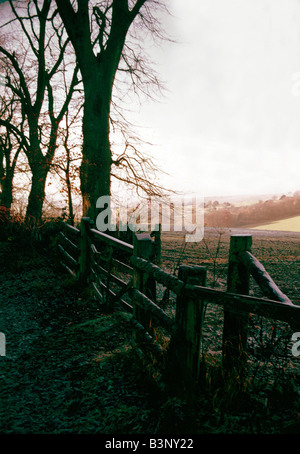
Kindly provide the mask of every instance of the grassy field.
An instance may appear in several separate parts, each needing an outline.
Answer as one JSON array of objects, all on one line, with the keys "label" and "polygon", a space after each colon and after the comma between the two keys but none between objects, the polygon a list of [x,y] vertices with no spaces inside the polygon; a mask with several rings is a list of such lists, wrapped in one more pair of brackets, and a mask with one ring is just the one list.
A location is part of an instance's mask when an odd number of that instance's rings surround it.
[{"label": "grassy field", "polygon": [[300,232],[300,216],[290,218],[286,219],[272,222],[272,223],[264,225],[260,225],[256,227],[254,227],[254,230],[272,230],[279,231],[296,232]]}]

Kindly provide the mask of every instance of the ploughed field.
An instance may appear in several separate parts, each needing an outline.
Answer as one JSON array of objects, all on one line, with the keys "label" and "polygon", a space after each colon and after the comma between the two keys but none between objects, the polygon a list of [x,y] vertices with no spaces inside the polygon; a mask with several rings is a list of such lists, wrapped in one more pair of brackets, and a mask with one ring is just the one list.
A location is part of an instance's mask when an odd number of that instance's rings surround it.
[{"label": "ploughed field", "polygon": [[[184,243],[184,237],[179,234],[162,232],[162,267],[171,272],[175,272],[179,265],[198,265],[207,267],[207,286],[221,290],[226,290],[229,246],[231,235],[244,233],[252,235],[252,245],[251,252],[263,265],[276,284],[290,299],[295,304],[300,304],[300,233],[218,228],[206,228],[203,240],[198,243]],[[289,374],[295,378],[300,386],[300,359],[292,354],[292,344],[291,339],[293,332],[291,328],[287,323],[268,319],[250,314],[248,338],[249,358],[249,380],[260,381],[264,380],[267,387],[279,381],[289,380]],[[207,304],[203,336],[203,354],[209,365],[220,365],[222,356],[223,308],[215,304]],[[250,284],[250,295],[262,297],[262,291],[251,277]],[[173,303],[170,299],[169,308],[174,310]]]},{"label": "ploughed field", "polygon": [[[230,236],[236,234],[241,234],[252,235],[252,246],[251,251],[259,261],[263,264],[267,271],[278,286],[295,304],[300,304],[300,233],[295,232],[263,231],[251,229],[205,228],[204,238],[201,242],[189,243],[185,243],[184,236],[176,233],[162,232],[162,265],[164,269],[172,272],[178,264],[202,265],[207,267],[207,285],[215,288],[226,289],[227,270]],[[249,293],[260,297],[261,294],[257,286],[253,285]]]}]

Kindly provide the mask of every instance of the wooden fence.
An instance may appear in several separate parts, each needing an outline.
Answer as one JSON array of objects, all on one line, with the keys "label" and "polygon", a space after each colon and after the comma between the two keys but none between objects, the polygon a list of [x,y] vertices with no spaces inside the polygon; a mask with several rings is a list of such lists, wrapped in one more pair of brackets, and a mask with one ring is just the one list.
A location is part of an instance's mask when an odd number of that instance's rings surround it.
[{"label": "wooden fence", "polygon": [[[61,253],[61,264],[67,271],[84,285],[91,285],[106,311],[120,306],[128,311],[133,328],[133,337],[139,351],[145,355],[149,355],[158,368],[162,365],[171,371],[188,387],[194,387],[198,382],[201,364],[202,331],[205,318],[205,306],[209,302],[222,306],[224,310],[224,320],[222,346],[223,367],[225,372],[233,371],[238,377],[242,378],[246,363],[247,337],[249,314],[256,314],[268,318],[287,322],[295,331],[300,329],[300,306],[294,305],[286,295],[282,293],[262,265],[251,253],[252,237],[248,235],[233,235],[230,239],[228,266],[227,291],[213,289],[206,286],[206,268],[202,266],[180,266],[177,277],[160,268],[160,239],[157,235],[153,238],[150,234],[134,234],[132,245],[94,229],[89,218],[82,218],[79,229],[64,223],[60,234],[59,249]],[[162,288],[176,296],[175,314],[167,313],[160,305]],[[264,298],[249,296],[250,275],[254,278],[264,294]]]}]

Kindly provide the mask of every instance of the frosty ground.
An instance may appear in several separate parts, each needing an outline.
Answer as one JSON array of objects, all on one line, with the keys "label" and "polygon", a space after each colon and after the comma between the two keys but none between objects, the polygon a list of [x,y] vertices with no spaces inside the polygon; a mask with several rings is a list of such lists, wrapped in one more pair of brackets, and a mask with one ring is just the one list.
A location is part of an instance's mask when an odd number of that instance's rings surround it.
[{"label": "frosty ground", "polygon": [[[224,396],[220,389],[206,389],[193,405],[176,396],[162,395],[155,385],[147,379],[139,363],[131,342],[132,332],[127,320],[117,311],[107,315],[90,292],[80,290],[56,265],[49,253],[24,240],[11,239],[1,243],[0,256],[1,273],[0,292],[0,332],[6,333],[6,356],[0,357],[0,371],[1,387],[0,432],[4,434],[58,434],[62,433],[115,434],[166,434],[249,433],[293,433],[299,430],[299,403],[290,389],[282,393],[278,392],[272,401],[269,395],[248,396],[244,401],[224,403]],[[221,288],[226,286],[226,267],[230,232],[212,229],[205,235],[205,242],[184,247],[181,239],[165,236],[162,254],[164,268],[171,270],[177,262],[203,264],[208,267],[208,284]],[[299,303],[299,268],[300,262],[299,235],[264,235],[256,231],[253,240],[253,250],[282,289],[295,303]]]}]

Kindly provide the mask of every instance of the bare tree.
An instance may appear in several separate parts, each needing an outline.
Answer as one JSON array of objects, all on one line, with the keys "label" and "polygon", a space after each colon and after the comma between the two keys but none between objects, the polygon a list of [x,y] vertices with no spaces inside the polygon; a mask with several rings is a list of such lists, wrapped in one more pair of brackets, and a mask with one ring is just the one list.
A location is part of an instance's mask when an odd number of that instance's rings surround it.
[{"label": "bare tree", "polygon": [[[82,165],[80,174],[83,203],[83,214],[95,219],[97,215],[96,202],[99,197],[105,195],[110,195],[110,188],[113,163],[118,166],[125,165],[131,175],[130,182],[137,178],[138,173],[135,166],[134,159],[143,164],[138,153],[131,161],[126,152],[131,149],[129,143],[119,158],[113,159],[110,141],[111,111],[115,81],[120,92],[116,95],[122,98],[122,84],[126,91],[130,89],[138,93],[149,95],[153,85],[159,86],[159,82],[154,73],[148,66],[143,56],[141,43],[145,37],[144,31],[158,37],[162,35],[157,13],[166,8],[160,0],[105,0],[101,1],[83,0],[55,0],[60,14],[75,51],[82,78],[84,93]],[[115,175],[128,180],[116,171]]]},{"label": "bare tree", "polygon": [[17,97],[21,105],[21,110],[25,125],[23,129],[17,128],[13,123],[6,120],[0,119],[0,123],[18,135],[23,145],[32,173],[31,189],[29,196],[26,217],[28,221],[39,222],[41,218],[45,192],[46,179],[57,147],[57,139],[59,126],[69,106],[75,86],[79,83],[77,76],[78,68],[74,64],[67,94],[63,96],[64,92],[60,89],[60,75],[66,68],[66,51],[69,45],[69,40],[65,35],[61,22],[51,5],[51,0],[29,0],[27,3],[9,0],[16,33],[23,38],[18,41],[18,48],[15,43],[10,42],[10,46],[0,46],[0,52],[6,60],[8,69],[6,74],[7,82],[6,86],[11,90],[12,96]]},{"label": "bare tree", "polygon": [[22,149],[22,145],[18,141],[14,141],[15,137],[13,137],[9,130],[6,129],[6,131],[0,134],[0,186],[1,190],[0,197],[0,205],[6,208],[10,211],[13,200],[13,179],[19,154]]},{"label": "bare tree", "polygon": [[67,195],[68,213],[69,221],[74,225],[75,212],[74,214],[73,197],[75,195],[80,195],[79,185],[79,168],[82,157],[81,156],[81,148],[82,138],[81,129],[78,123],[82,121],[81,119],[82,103],[79,98],[76,107],[66,113],[63,124],[60,128],[59,134],[61,143],[57,154],[52,164],[51,172],[55,172],[62,184],[61,192]]},{"label": "bare tree", "polygon": [[[2,126],[0,129],[0,187],[1,191],[0,196],[0,205],[5,207],[9,212],[13,201],[13,179],[19,154],[22,148],[19,138],[14,132],[7,128]],[[9,122],[12,121],[13,113],[18,109],[19,105],[14,96],[12,97],[7,96],[7,93],[5,87],[6,83],[6,79],[5,75],[6,71],[6,64],[4,60],[0,59],[0,118]],[[5,40],[1,35],[0,40],[0,44],[4,44]]]}]

